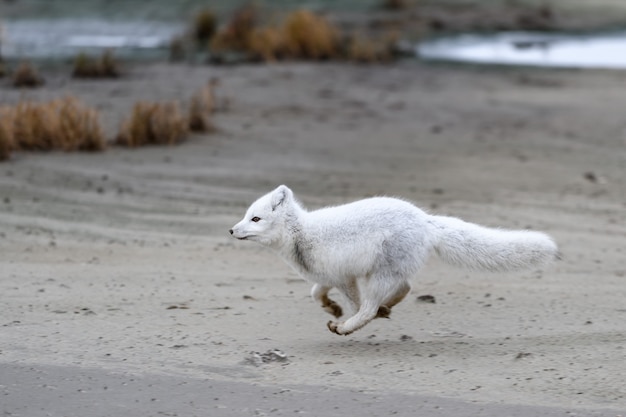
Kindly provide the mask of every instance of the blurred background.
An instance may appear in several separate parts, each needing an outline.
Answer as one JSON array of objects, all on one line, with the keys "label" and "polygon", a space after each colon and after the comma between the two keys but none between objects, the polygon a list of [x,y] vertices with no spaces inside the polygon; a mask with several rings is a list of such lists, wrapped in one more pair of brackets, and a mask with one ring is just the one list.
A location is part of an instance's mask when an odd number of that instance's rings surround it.
[{"label": "blurred background", "polygon": [[[546,46],[569,40],[579,41],[601,32],[604,40],[607,31],[619,33],[619,38],[625,38],[621,28],[626,20],[626,5],[618,0],[550,0],[377,0],[305,1],[287,0],[246,2],[189,0],[176,2],[139,0],[86,1],[4,0],[0,3],[0,23],[2,27],[2,54],[5,59],[25,59],[69,57],[79,52],[93,52],[103,48],[115,48],[117,55],[143,58],[167,56],[164,51],[173,39],[187,33],[199,13],[209,10],[223,26],[238,8],[255,7],[257,19],[264,24],[276,23],[291,11],[304,8],[324,15],[348,33],[394,31],[404,42],[405,53],[418,42],[446,35],[481,34],[482,38],[469,37],[425,46],[421,52],[423,57],[434,59],[453,59],[507,63],[507,57],[502,55],[520,53],[538,44],[546,53]],[[505,31],[561,33],[559,37],[521,34],[496,38],[483,36]],[[602,48],[604,44],[597,44],[592,49]]]}]

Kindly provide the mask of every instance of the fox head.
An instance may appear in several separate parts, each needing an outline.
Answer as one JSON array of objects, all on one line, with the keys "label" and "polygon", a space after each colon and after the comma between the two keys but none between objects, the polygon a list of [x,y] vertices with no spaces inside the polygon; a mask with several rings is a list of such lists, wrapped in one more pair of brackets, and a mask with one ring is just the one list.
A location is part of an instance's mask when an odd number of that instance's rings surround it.
[{"label": "fox head", "polygon": [[281,185],[273,191],[261,197],[250,206],[242,220],[231,228],[229,232],[234,237],[241,240],[251,240],[267,246],[271,246],[281,241],[284,235],[286,223],[291,216],[289,215],[293,206],[294,199],[292,191],[286,185]]}]

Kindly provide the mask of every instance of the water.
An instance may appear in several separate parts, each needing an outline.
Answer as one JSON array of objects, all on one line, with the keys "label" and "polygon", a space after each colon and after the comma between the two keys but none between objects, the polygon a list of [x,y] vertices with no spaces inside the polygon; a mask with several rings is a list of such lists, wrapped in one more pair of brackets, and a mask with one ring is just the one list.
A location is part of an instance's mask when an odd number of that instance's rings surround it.
[{"label": "water", "polygon": [[422,59],[452,61],[472,63],[571,68],[588,68],[621,69],[626,68],[626,31],[601,34],[587,35],[577,35],[546,33],[510,32],[491,35],[463,35],[424,42],[416,47],[417,53]]},{"label": "water", "polygon": [[115,49],[117,55],[133,55],[144,52],[146,54],[159,50],[166,50],[171,39],[184,31],[184,25],[175,23],[142,21],[115,21],[92,19],[60,19],[56,20],[21,20],[5,22],[2,46],[2,54],[4,58],[13,59],[29,59],[74,57],[78,52],[96,53],[106,49]]}]

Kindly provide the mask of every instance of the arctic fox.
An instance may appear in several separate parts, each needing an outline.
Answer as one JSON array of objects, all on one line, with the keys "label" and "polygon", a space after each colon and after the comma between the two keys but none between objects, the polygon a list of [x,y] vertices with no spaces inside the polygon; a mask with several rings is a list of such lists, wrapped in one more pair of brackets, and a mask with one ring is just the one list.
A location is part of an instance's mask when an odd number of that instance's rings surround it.
[{"label": "arctic fox", "polygon": [[343,294],[355,314],[344,321],[329,321],[327,325],[330,331],[340,335],[347,335],[361,328],[376,317],[388,317],[392,307],[401,301],[410,290],[409,281],[423,265],[433,250],[447,263],[472,269],[492,271],[512,271],[542,266],[558,256],[557,246],[547,234],[534,231],[493,229],[466,222],[456,218],[428,214],[410,203],[397,198],[373,197],[343,205],[308,211],[301,206],[287,186],[281,185],[252,204],[241,221],[229,231],[237,239],[255,241],[274,250],[306,280],[315,283],[310,294],[328,312],[338,318],[342,316],[342,308],[327,295],[335,287]]}]

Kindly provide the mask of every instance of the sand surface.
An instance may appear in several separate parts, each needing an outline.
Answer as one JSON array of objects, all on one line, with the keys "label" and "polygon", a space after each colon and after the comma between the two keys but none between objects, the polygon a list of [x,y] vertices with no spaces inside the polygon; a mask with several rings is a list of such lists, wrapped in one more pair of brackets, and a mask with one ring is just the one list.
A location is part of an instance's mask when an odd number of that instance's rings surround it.
[{"label": "sand surface", "polygon": [[[0,167],[0,411],[12,416],[71,415],[86,403],[102,402],[110,408],[87,407],[80,415],[212,415],[210,410],[246,415],[299,410],[306,414],[346,415],[346,402],[358,415],[381,415],[384,408],[409,416],[424,402],[453,407],[447,414],[421,407],[421,415],[575,415],[614,416],[626,414],[626,116],[626,76],[621,72],[587,72],[428,66],[410,62],[387,66],[320,65],[298,64],[212,68],[162,64],[133,66],[125,78],[115,81],[75,81],[60,73],[49,77],[45,88],[27,93],[27,97],[47,99],[70,93],[99,108],[111,135],[135,100],[186,99],[211,76],[221,78],[220,95],[229,98],[229,111],[216,115],[218,134],[193,136],[185,145],[132,150],[113,148],[101,154],[17,154]],[[402,196],[431,211],[493,226],[542,229],[559,242],[563,259],[545,270],[514,274],[469,273],[433,259],[414,281],[412,292],[387,321],[380,318],[352,336],[340,337],[326,330],[328,315],[309,298],[309,286],[270,252],[254,244],[231,239],[227,230],[240,219],[249,203],[282,182],[289,185],[309,209],[380,194]],[[253,365],[246,361],[251,352],[276,348],[287,354],[287,361]],[[2,88],[2,102],[16,102],[22,93]],[[416,302],[419,295],[434,295],[436,304]],[[270,393],[282,392],[292,399],[272,402]],[[141,394],[155,389],[154,402]],[[139,381],[144,389],[136,389],[127,381]],[[51,398],[43,405],[31,398]],[[103,389],[124,384],[125,389]],[[318,397],[320,408],[309,402]]]}]

